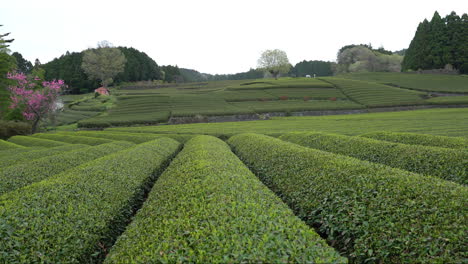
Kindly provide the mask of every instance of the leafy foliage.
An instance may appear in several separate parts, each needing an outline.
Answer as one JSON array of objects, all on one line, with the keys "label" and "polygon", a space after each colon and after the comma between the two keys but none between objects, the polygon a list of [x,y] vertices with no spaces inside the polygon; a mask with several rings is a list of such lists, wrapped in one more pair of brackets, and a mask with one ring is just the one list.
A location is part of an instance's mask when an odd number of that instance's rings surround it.
[{"label": "leafy foliage", "polygon": [[284,74],[289,72],[291,65],[285,52],[276,48],[275,50],[266,50],[263,52],[258,60],[258,68],[270,73],[275,79],[280,75],[278,74]]},{"label": "leafy foliage", "polygon": [[464,186],[434,177],[428,177],[348,157],[303,147],[266,136],[251,134],[242,134],[230,138],[228,142],[243,161],[304,220],[310,225],[317,226],[331,244],[348,255],[352,263],[428,263],[462,263],[466,256],[466,223],[468,191]]},{"label": "leafy foliage", "polygon": [[310,75],[311,77],[315,75],[318,77],[319,76],[329,76],[333,75],[332,64],[331,62],[325,61],[307,61],[305,60],[298,63],[292,68],[291,67],[290,73],[298,77],[305,77],[306,75]]},{"label": "leafy foliage", "polygon": [[345,155],[372,162],[381,163],[395,168],[399,168],[421,174],[434,176],[464,184],[468,184],[468,152],[464,151],[444,148],[396,143],[360,137],[353,137],[335,134],[329,134],[317,132],[293,132],[282,135],[280,139],[295,143],[300,145],[335,153]]},{"label": "leafy foliage", "polygon": [[308,262],[321,263],[346,263],[345,259],[341,257],[321,239],[319,235],[309,228],[292,213],[290,209],[252,174],[223,141],[210,136],[198,136],[188,141],[181,152],[157,181],[143,207],[138,213],[131,224],[117,242],[106,259],[105,263],[137,262],[142,263],[155,262],[226,263],[235,262],[304,263]]},{"label": "leafy foliage", "polygon": [[119,73],[123,72],[126,62],[126,58],[124,54],[117,48],[107,47],[100,47],[96,49],[89,49],[84,52],[83,60],[82,64],[82,68],[89,78],[99,80],[104,87],[106,87],[113,82],[113,78]]},{"label": "leafy foliage", "polygon": [[[96,262],[100,254],[104,254],[109,245],[122,231],[132,212],[132,208],[143,196],[145,190],[164,167],[169,158],[175,154],[179,147],[179,143],[171,139],[164,138],[148,142],[95,160],[42,181],[6,194],[0,197],[0,218],[2,222],[0,226],[0,233],[2,238],[0,242],[0,262],[8,263],[25,262],[64,263],[85,263]],[[103,148],[103,144],[93,148]],[[27,221],[29,228],[23,227]]]}]

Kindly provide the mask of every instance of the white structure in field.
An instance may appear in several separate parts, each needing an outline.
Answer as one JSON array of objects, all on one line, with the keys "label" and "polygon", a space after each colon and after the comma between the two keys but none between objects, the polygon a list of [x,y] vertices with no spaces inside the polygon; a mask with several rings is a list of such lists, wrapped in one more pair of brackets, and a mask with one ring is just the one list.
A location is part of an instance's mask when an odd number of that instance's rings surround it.
[{"label": "white structure in field", "polygon": [[[311,76],[309,75],[304,76],[307,78],[311,78]],[[314,77],[315,77],[315,76],[314,75]]]}]

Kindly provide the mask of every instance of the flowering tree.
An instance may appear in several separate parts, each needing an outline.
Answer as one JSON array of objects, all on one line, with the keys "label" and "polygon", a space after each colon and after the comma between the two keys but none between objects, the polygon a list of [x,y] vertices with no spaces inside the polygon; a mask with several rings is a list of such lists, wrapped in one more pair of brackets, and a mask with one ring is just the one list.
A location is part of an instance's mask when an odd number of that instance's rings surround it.
[{"label": "flowering tree", "polygon": [[8,73],[6,78],[16,81],[17,84],[8,88],[11,93],[10,97],[11,101],[10,109],[20,109],[25,119],[32,122],[32,133],[36,132],[40,121],[56,110],[57,106],[57,99],[62,88],[66,87],[63,80],[54,80],[50,82],[42,81],[37,77],[32,80],[22,73]]}]

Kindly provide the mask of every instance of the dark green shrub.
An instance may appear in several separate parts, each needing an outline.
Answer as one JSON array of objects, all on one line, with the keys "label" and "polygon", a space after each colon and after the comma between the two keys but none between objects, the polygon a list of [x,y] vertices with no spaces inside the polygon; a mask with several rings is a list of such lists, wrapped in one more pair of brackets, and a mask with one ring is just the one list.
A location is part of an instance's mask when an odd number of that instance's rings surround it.
[{"label": "dark green shrub", "polygon": [[348,255],[353,263],[462,263],[466,258],[467,231],[468,199],[468,189],[462,185],[434,177],[420,175],[378,164],[304,147],[267,136],[252,134],[243,134],[231,137],[228,142],[239,157],[306,222],[318,228],[332,245]]},{"label": "dark green shrub", "polygon": [[30,134],[31,130],[31,125],[28,123],[24,122],[6,121],[0,120],[0,139],[4,139],[5,140],[9,138],[10,137],[17,135],[26,135]]},{"label": "dark green shrub", "polygon": [[186,143],[183,150],[157,181],[144,205],[125,232],[119,239],[106,259],[106,263],[272,263],[342,263],[347,262],[334,249],[328,246],[322,238],[296,217],[287,206],[256,178],[232,152],[227,144],[219,139],[209,136],[197,136]]}]

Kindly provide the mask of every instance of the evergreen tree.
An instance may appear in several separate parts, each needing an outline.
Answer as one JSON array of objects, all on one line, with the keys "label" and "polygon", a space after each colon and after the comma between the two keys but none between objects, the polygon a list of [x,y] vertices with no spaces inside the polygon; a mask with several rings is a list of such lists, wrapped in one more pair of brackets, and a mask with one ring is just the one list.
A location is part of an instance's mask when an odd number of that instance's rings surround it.
[{"label": "evergreen tree", "polygon": [[430,22],[426,20],[420,23],[407,51],[403,63],[403,70],[434,69],[440,69],[449,64],[462,73],[468,73],[468,16],[464,13],[461,18],[454,12],[452,12],[444,18],[441,18],[438,12],[435,12]]},{"label": "evergreen tree", "polygon": [[17,66],[17,70],[22,73],[27,74],[31,73],[33,66],[31,62],[25,59],[24,58],[21,54],[17,52],[13,52],[12,55],[16,60]]}]

